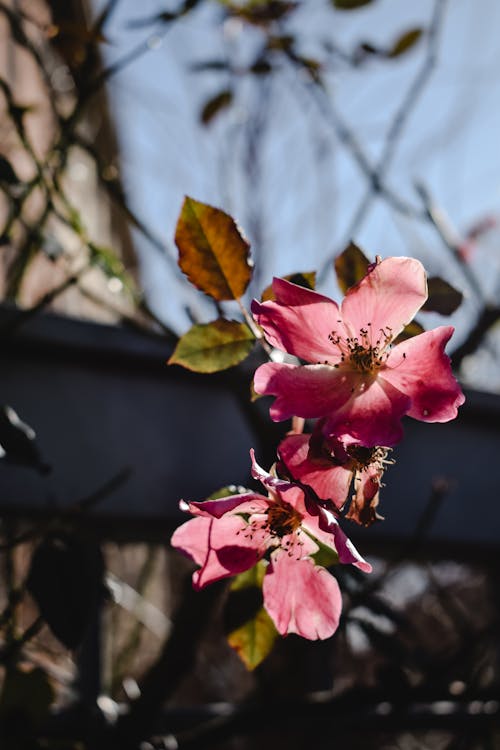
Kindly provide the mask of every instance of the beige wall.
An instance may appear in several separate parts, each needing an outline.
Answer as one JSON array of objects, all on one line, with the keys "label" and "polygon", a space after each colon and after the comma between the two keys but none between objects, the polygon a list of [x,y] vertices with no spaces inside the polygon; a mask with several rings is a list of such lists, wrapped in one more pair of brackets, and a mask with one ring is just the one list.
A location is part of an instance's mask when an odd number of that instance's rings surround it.
[{"label": "beige wall", "polygon": [[[37,177],[37,169],[43,171],[45,186],[36,184],[13,219],[9,218],[12,207],[2,190],[0,198],[0,226],[7,228],[6,242],[1,249],[0,274],[0,296],[4,298],[15,291],[17,303],[23,306],[31,306],[89,264],[88,241],[114,251],[125,260],[128,267],[136,265],[126,220],[112,204],[105,189],[101,188],[95,161],[84,149],[75,146],[68,149],[66,166],[54,181],[54,169],[59,161],[57,147],[61,134],[59,118],[71,114],[78,97],[77,85],[95,74],[85,69],[85,57],[89,35],[84,23],[84,11],[79,3],[65,3],[64,8],[73,18],[58,19],[52,17],[47,3],[42,0],[8,1],[15,18],[27,40],[27,47],[15,42],[7,14],[0,12],[0,76],[10,87],[14,104],[29,107],[23,118],[26,139],[21,138],[10,116],[6,95],[0,91],[0,154],[8,159],[20,179],[20,184],[10,189],[11,195],[24,197],[27,182]],[[115,308],[130,314],[134,309],[129,295],[123,292],[117,279],[110,280],[98,266],[84,271],[77,285],[72,285],[52,301],[49,307],[68,314],[111,322],[118,318]],[[109,176],[118,175],[119,165],[118,151],[104,90],[88,101],[78,122],[78,132],[99,151]],[[29,255],[30,260],[18,284],[13,283],[20,254]],[[67,223],[74,210],[79,214],[82,232],[75,232]],[[59,248],[60,256],[55,260],[50,258],[50,249]],[[102,299],[107,305],[98,304],[87,296]]]}]

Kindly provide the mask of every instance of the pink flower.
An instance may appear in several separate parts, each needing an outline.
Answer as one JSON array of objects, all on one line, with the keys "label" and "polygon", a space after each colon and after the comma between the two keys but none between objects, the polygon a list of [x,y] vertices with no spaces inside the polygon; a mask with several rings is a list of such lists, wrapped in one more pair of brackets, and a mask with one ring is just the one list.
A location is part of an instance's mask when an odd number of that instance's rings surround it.
[{"label": "pink flower", "polygon": [[268,553],[269,561],[263,583],[264,605],[280,634],[296,633],[309,640],[329,638],[337,630],[341,609],[341,595],[337,582],[325,568],[315,564],[313,557],[319,550],[318,542],[336,552],[340,562],[353,564],[368,573],[372,568],[360,555],[329,512],[316,506],[317,516],[307,510],[303,491],[294,484],[272,476],[256,464],[252,450],[252,475],[263,483],[268,492],[267,496],[251,492],[203,502],[181,503],[181,507],[196,516],[178,528],[172,538],[172,545],[193,559],[201,567],[193,575],[193,584],[198,590],[210,583],[248,570]]},{"label": "pink flower", "polygon": [[311,364],[299,365],[272,362],[261,365],[255,373],[254,386],[257,393],[277,396],[270,411],[273,421],[281,421],[295,415],[306,418],[325,418],[325,433],[339,437],[350,436],[366,446],[394,446],[402,437],[401,419],[404,414],[426,422],[445,422],[455,418],[464,396],[451,371],[450,363],[444,349],[454,330],[451,326],[442,326],[394,345],[396,338],[427,298],[426,276],[421,262],[411,258],[395,257],[374,264],[364,278],[347,292],[340,308],[335,302],[315,292],[280,279],[273,281],[275,301],[253,302],[252,309],[255,319],[272,345]]},{"label": "pink flower", "polygon": [[278,447],[279,471],[305,488],[310,488],[318,499],[326,507],[330,506],[334,512],[343,510],[347,503],[350,487],[354,484],[354,491],[346,517],[361,525],[368,526],[383,518],[376,511],[379,501],[379,492],[385,465],[392,462],[387,459],[388,449],[379,446],[370,448],[354,443],[344,443],[335,438],[325,438],[321,433],[321,425],[311,434],[293,434],[286,437]]}]

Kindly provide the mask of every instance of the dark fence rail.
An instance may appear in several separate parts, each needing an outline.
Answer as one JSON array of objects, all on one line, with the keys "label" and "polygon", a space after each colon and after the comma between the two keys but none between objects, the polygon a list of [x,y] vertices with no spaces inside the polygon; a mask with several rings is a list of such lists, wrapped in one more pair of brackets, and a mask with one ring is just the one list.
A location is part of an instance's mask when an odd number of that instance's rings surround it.
[{"label": "dark fence rail", "polygon": [[[265,399],[252,408],[248,396],[253,367],[248,365],[213,376],[200,376],[165,364],[172,347],[161,337],[122,328],[79,321],[48,314],[25,319],[18,310],[0,308],[3,360],[0,370],[1,402],[11,405],[36,431],[42,458],[52,469],[46,475],[24,466],[0,464],[0,511],[3,515],[26,516],[49,515],[89,498],[87,522],[96,525],[102,533],[144,540],[163,539],[179,519],[178,502],[180,498],[200,499],[225,484],[249,483],[249,448],[254,447],[263,464],[271,462],[277,434],[285,432],[286,425],[273,425],[267,417]],[[353,534],[372,550],[383,549],[385,554],[412,539],[421,523],[426,533],[426,555],[433,549],[441,557],[458,546],[463,554],[493,554],[500,544],[500,509],[495,468],[500,452],[500,396],[470,391],[457,421],[429,426],[407,418],[405,425],[406,440],[394,451],[395,465],[388,469],[380,510],[387,520],[368,530],[358,530]]]}]

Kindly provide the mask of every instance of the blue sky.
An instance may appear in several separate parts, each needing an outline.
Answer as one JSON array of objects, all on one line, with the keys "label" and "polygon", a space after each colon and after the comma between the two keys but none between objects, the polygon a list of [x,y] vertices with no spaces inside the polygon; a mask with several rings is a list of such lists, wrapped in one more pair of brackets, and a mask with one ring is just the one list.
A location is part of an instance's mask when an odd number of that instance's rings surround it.
[{"label": "blue sky", "polygon": [[[190,325],[189,314],[202,320],[213,318],[213,308],[183,284],[175,270],[174,228],[184,194],[226,209],[236,218],[253,242],[259,277],[251,291],[257,295],[274,275],[319,268],[345,244],[353,218],[366,189],[366,182],[351,152],[340,143],[330,118],[322,115],[306,80],[286,65],[272,77],[241,77],[233,81],[224,73],[192,73],[192,63],[223,57],[239,68],[253,59],[263,39],[260,31],[235,21],[223,22],[220,2],[209,0],[163,35],[162,25],[131,28],[129,23],[178,6],[161,0],[120,1],[107,30],[108,43],[102,48],[111,63],[140,41],[149,40],[150,50],[112,79],[109,86],[121,145],[122,176],[131,205],[165,245],[165,256],[137,236],[144,286],[157,312],[180,333]],[[484,216],[497,216],[500,199],[500,85],[499,4],[491,0],[454,0],[445,4],[436,64],[427,85],[413,107],[385,180],[393,192],[419,210],[423,207],[413,185],[423,181],[460,235]],[[328,96],[372,164],[377,162],[389,127],[425,57],[428,41],[425,35],[415,48],[395,61],[377,60],[354,70],[333,56],[326,78]],[[298,34],[303,54],[324,58],[325,42],[349,53],[362,41],[386,48],[403,32],[415,27],[429,29],[435,2],[403,3],[399,0],[376,0],[367,7],[351,12],[333,11],[328,0],[304,0],[284,29]],[[436,232],[425,222],[407,218],[377,198],[353,238],[370,255],[412,255],[421,259],[431,275],[439,274],[464,291],[467,300],[450,321],[457,326],[456,343],[463,339],[478,310],[478,303],[459,266],[452,262]],[[499,293],[500,233],[491,229],[482,239],[470,261],[488,298],[494,302]],[[500,375],[491,369],[498,346],[494,335],[485,350],[468,366],[473,383],[500,391]],[[235,86],[235,104],[205,129],[198,125],[198,114],[205,100],[229,84]],[[320,291],[339,297],[333,274],[327,272]],[[447,321],[428,315],[423,323],[433,325]],[[253,157],[248,144],[253,135],[258,148]]]}]

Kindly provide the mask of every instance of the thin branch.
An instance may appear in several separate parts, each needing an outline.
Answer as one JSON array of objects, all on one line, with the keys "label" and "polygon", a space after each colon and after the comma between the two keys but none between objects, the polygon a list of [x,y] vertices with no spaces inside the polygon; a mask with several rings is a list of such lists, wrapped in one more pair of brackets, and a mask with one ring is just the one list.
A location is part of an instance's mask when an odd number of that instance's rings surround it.
[{"label": "thin branch", "polygon": [[486,306],[482,311],[476,323],[469,332],[465,341],[452,353],[452,360],[454,368],[459,369],[464,359],[475,352],[479,347],[488,333],[500,319],[500,307],[490,307]]},{"label": "thin branch", "polygon": [[459,251],[458,237],[448,218],[433,199],[427,187],[422,182],[417,182],[414,187],[422,200],[428,220],[438,234],[453,260],[459,266],[461,270],[475,294],[479,302],[484,303],[484,295],[478,280],[469,265],[464,259]]},{"label": "thin branch", "polygon": [[[405,128],[418,101],[436,66],[438,50],[438,42],[444,18],[445,0],[436,0],[433,15],[427,35],[428,39],[427,50],[422,64],[415,77],[411,82],[388,129],[381,155],[376,165],[371,171],[368,187],[352,217],[340,248],[344,248],[360,229],[376,197],[381,194],[386,200],[389,196],[381,189]],[[360,161],[360,147],[352,137],[346,143],[350,148],[359,165],[366,170],[365,160]],[[337,249],[324,262],[318,273],[318,279],[321,283],[337,253]],[[414,218],[426,219],[426,213],[421,214],[413,210]],[[388,201],[394,208],[398,208],[392,199]]]},{"label": "thin branch", "polygon": [[0,649],[0,662],[4,665],[12,662],[12,661],[29,641],[33,639],[42,630],[45,625],[45,621],[42,616],[38,616],[30,626],[19,636],[14,637],[11,641],[8,640]]},{"label": "thin branch", "polygon": [[[308,91],[313,97],[321,113],[333,128],[338,139],[347,149],[376,194],[383,196],[390,205],[401,214],[414,218],[422,218],[424,214],[393,191],[379,178],[377,171],[372,165],[365,153],[359,141],[342,116],[324,87],[311,79],[306,85]],[[292,61],[296,65],[296,61]]]},{"label": "thin branch", "polygon": [[106,178],[106,165],[94,145],[84,138],[81,134],[75,133],[73,139],[73,143],[86,151],[93,159],[97,167],[97,173],[101,184],[136,229],[138,229],[148,242],[170,263],[175,265],[175,262],[165,243],[153,233],[127,204],[123,191],[120,184],[117,180],[111,180]]}]

